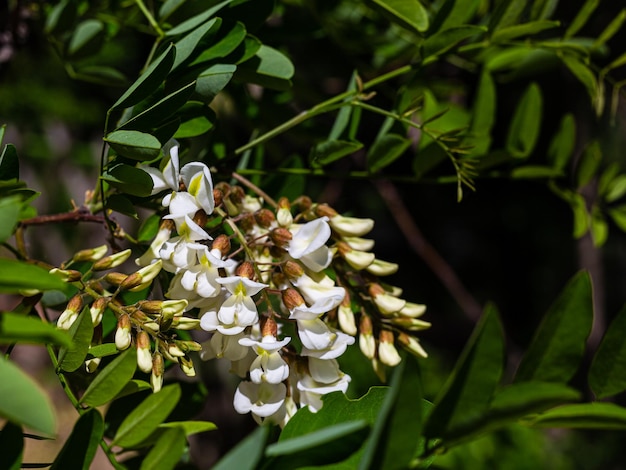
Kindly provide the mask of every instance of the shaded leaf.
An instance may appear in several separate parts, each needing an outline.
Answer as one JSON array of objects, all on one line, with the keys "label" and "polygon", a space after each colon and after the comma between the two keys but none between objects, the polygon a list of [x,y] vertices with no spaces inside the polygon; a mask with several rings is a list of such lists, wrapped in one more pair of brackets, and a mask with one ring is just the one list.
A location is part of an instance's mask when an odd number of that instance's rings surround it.
[{"label": "shaded leaf", "polygon": [[12,362],[5,358],[3,353],[0,357],[0,396],[0,416],[15,424],[27,427],[48,436],[54,435],[56,428],[56,421],[51,403],[48,397],[35,381]]},{"label": "shaded leaf", "polygon": [[231,80],[237,68],[234,64],[214,64],[200,73],[196,81],[195,92],[200,95],[205,103],[210,103],[213,99]]},{"label": "shaded leaf", "polygon": [[144,458],[141,463],[140,470],[172,470],[180,460],[185,450],[186,444],[186,438],[182,429],[178,428],[170,428],[161,434],[152,448]]},{"label": "shaded leaf", "polygon": [[14,196],[0,199],[0,243],[4,242],[13,234],[18,222],[23,203],[20,196]]},{"label": "shaded leaf", "polygon": [[214,423],[206,421],[180,421],[176,422],[171,422],[163,423],[158,427],[163,428],[178,428],[182,430],[185,436],[188,436],[201,433],[215,430],[217,427]]},{"label": "shaded leaf", "polygon": [[0,344],[20,343],[49,344],[53,344],[67,347],[71,346],[72,342],[66,331],[60,330],[53,325],[44,322],[38,318],[9,312],[0,313]]},{"label": "shaded leaf", "polygon": [[516,24],[496,30],[491,38],[493,42],[506,41],[523,36],[534,35],[542,31],[555,28],[560,25],[560,21],[541,20],[520,24]]},{"label": "shaded leaf", "polygon": [[77,17],[77,7],[74,1],[66,0],[62,0],[50,10],[46,18],[44,30],[47,34],[55,34],[64,32],[70,29],[73,25]]},{"label": "shaded leaf", "polygon": [[538,416],[528,424],[534,427],[551,428],[590,429],[621,430],[626,429],[626,408],[624,408],[612,403],[595,402],[591,403],[564,405],[550,410]]},{"label": "shaded leaf", "polygon": [[[217,4],[198,14],[182,22],[166,32],[166,36],[173,36],[185,33],[193,30],[210,19],[222,8],[232,2],[232,0],[227,0]],[[170,14],[166,9],[164,4],[161,8],[160,14]]]},{"label": "shaded leaf", "polygon": [[262,457],[268,437],[270,428],[269,426],[259,426],[237,445],[233,448],[212,467],[213,470],[230,470],[234,469],[241,470],[255,470]]},{"label": "shaded leaf", "polygon": [[157,138],[150,134],[133,130],[117,130],[107,135],[103,140],[107,142],[118,154],[129,158],[141,161],[154,159],[158,156],[161,150],[161,144]]},{"label": "shaded leaf", "polygon": [[621,174],[612,179],[607,185],[606,194],[604,198],[606,202],[614,202],[622,198],[626,193],[626,174]]},{"label": "shaded leaf", "polygon": [[427,38],[422,45],[423,55],[425,59],[435,56],[439,56],[447,52],[458,45],[463,41],[469,38],[482,35],[487,31],[487,27],[468,25],[462,25],[443,30]]},{"label": "shaded leaf", "polygon": [[622,9],[609,24],[603,31],[594,41],[592,47],[596,48],[600,47],[606,43],[621,29],[623,25],[626,20],[626,9]]},{"label": "shaded leaf", "polygon": [[124,193],[141,197],[150,196],[153,187],[153,183],[152,179],[148,173],[141,169],[136,167],[124,164],[117,164],[103,173],[102,178],[113,187]]},{"label": "shaded leaf", "polygon": [[585,88],[589,96],[592,100],[595,99],[598,93],[598,82],[593,72],[588,65],[583,62],[578,58],[563,54],[560,58],[570,71],[580,82]]},{"label": "shaded leaf", "polygon": [[0,181],[6,180],[19,179],[19,164],[17,152],[15,146],[11,144],[6,144],[0,156]]},{"label": "shaded leaf", "polygon": [[181,393],[179,384],[173,384],[165,387],[160,391],[149,396],[126,417],[119,427],[112,444],[127,448],[134,447],[150,436],[167,417],[175,407],[180,397]]},{"label": "shaded leaf", "polygon": [[601,0],[586,0],[585,2],[572,21],[568,27],[564,35],[564,38],[570,38],[576,34],[587,22],[599,4]]},{"label": "shaded leaf", "polygon": [[0,460],[0,470],[18,470],[21,468],[24,446],[24,439],[21,426],[15,424],[9,421],[7,421],[0,432],[0,454],[2,457]]},{"label": "shaded leaf", "polygon": [[515,377],[515,382],[534,381],[566,383],[575,373],[584,354],[587,338],[591,329],[593,314],[592,291],[591,281],[587,272],[580,272],[571,279],[545,315],[521,361]]},{"label": "shaded leaf", "polygon": [[288,89],[291,85],[291,79],[294,73],[294,67],[289,58],[274,48],[262,44],[253,58],[239,65],[235,76],[239,81],[255,83],[259,85],[274,89],[281,90]]},{"label": "shaded leaf", "polygon": [[511,178],[520,179],[553,178],[559,177],[564,175],[563,171],[561,170],[546,166],[534,165],[526,165],[511,170],[510,174]]},{"label": "shaded leaf", "polygon": [[64,371],[69,372],[73,372],[83,365],[92,340],[94,327],[93,328],[92,318],[87,305],[78,316],[68,331],[73,344],[69,347],[64,347],[59,350],[58,357],[59,368]]},{"label": "shaded leaf", "polygon": [[409,30],[421,34],[428,30],[429,26],[429,16],[427,11],[423,5],[417,0],[369,0],[368,3],[385,15],[392,21]]},{"label": "shaded leaf", "polygon": [[225,34],[221,35],[224,25],[220,28],[219,39],[213,41],[211,45],[204,49],[202,51],[191,63],[192,66],[223,58],[234,52],[245,40],[247,33],[246,29],[243,23],[237,21],[230,30]]},{"label": "shaded leaf", "polygon": [[216,33],[219,29],[222,22],[221,18],[214,18],[209,20],[189,33],[178,41],[175,43],[176,51],[176,56],[172,67],[172,71],[176,69],[196,52],[200,43],[204,38]]},{"label": "shaded leaf", "polygon": [[624,331],[626,331],[626,307],[623,307],[611,323],[606,332],[593,358],[588,375],[589,386],[597,398],[601,399],[615,395],[626,390],[626,342],[624,342]]},{"label": "shaded leaf", "polygon": [[367,157],[368,170],[372,173],[376,173],[396,160],[403,155],[406,150],[411,146],[412,142],[411,140],[398,134],[391,133],[387,133],[378,138],[369,149]]},{"label": "shaded leaf", "polygon": [[576,141],[576,127],[574,118],[572,113],[565,114],[560,123],[559,129],[552,139],[547,154],[548,160],[555,169],[563,170],[573,155]]},{"label": "shaded leaf", "polygon": [[608,209],[608,213],[611,217],[613,221],[622,231],[626,232],[626,205],[620,205],[620,206],[613,208]]},{"label": "shaded leaf", "polygon": [[429,437],[439,437],[450,438],[460,435],[481,420],[488,407],[502,374],[504,357],[504,341],[498,313],[494,306],[490,305],[485,308],[482,318],[476,326],[453,371],[435,403],[426,423],[425,434]]},{"label": "shaded leaf", "polygon": [[68,44],[66,53],[70,59],[74,60],[86,57],[94,54],[98,52],[102,46],[106,35],[105,27],[102,21],[95,19],[89,19],[79,23],[76,27]]},{"label": "shaded leaf", "polygon": [[123,352],[99,372],[90,384],[81,399],[81,403],[93,407],[102,405],[112,400],[123,390],[126,385],[132,378],[137,367],[136,349],[132,347]]},{"label": "shaded leaf", "polygon": [[413,161],[413,171],[415,176],[419,178],[425,175],[429,171],[448,158],[444,150],[436,143],[432,143],[418,151]]},{"label": "shaded leaf", "polygon": [[350,155],[363,147],[362,143],[355,141],[333,140],[329,140],[316,145],[312,150],[309,159],[312,165],[319,166],[323,166]]},{"label": "shaded leaf", "polygon": [[578,166],[576,172],[577,187],[581,188],[590,183],[592,179],[596,174],[602,161],[602,150],[598,141],[594,140],[587,145],[578,163]]},{"label": "shaded leaf", "polygon": [[[139,219],[138,218],[136,207],[131,200],[124,196],[120,194],[113,194],[108,197],[106,201],[107,209],[126,215],[135,219]],[[120,183],[115,183],[111,186],[113,186]],[[136,189],[131,186],[131,190]],[[106,176],[106,173],[103,175]]]},{"label": "shaded leaf", "polygon": [[542,98],[540,89],[536,83],[531,83],[522,96],[509,126],[506,142],[506,148],[514,157],[521,158],[526,158],[531,154],[537,142],[541,127],[542,105]]},{"label": "shaded leaf", "polygon": [[50,469],[55,470],[76,469],[89,470],[103,435],[104,431],[104,422],[99,410],[91,409],[84,413],[75,424],[72,432],[59,453]]},{"label": "shaded leaf", "polygon": [[154,92],[165,79],[173,65],[176,55],[176,49],[171,43],[167,48],[157,59],[153,61],[134,83],[130,86],[111,108],[111,109],[127,107],[138,103]]}]

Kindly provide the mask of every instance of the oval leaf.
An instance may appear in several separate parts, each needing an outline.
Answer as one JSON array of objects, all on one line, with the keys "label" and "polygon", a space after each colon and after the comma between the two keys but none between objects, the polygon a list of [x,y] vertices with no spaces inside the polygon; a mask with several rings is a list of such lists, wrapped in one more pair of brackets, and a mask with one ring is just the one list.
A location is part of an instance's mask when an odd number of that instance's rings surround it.
[{"label": "oval leaf", "polygon": [[510,124],[506,142],[506,150],[513,156],[519,158],[525,158],[529,156],[533,150],[538,139],[541,125],[542,107],[542,101],[541,92],[537,84],[531,83],[526,90],[520,100],[514,115]]},{"label": "oval leaf", "polygon": [[[118,164],[108,170],[102,175],[102,179],[106,181],[112,186],[124,193],[137,196],[144,197],[150,195],[153,187],[153,181],[149,174],[139,168],[124,164]],[[124,206],[120,207],[125,210]]]},{"label": "oval leaf", "polygon": [[53,290],[64,290],[67,286],[61,279],[51,274],[46,270],[34,265],[15,260],[0,258],[0,292],[9,293],[19,293],[22,289]]},{"label": "oval leaf", "polygon": [[626,409],[615,404],[598,402],[592,403],[566,405],[555,408],[540,415],[529,424],[535,427],[598,429],[611,430],[617,429],[621,430],[626,429]]},{"label": "oval leaf", "polygon": [[423,5],[417,0],[371,0],[370,4],[387,16],[392,21],[413,32],[422,33],[429,29],[429,17],[427,12]]},{"label": "oval leaf", "polygon": [[121,424],[113,440],[113,444],[127,448],[132,447],[137,445],[150,436],[167,417],[177,404],[181,394],[181,390],[179,384],[173,384],[165,387],[160,391],[149,396],[136,408],[127,416]]},{"label": "oval leaf", "polygon": [[81,399],[81,403],[93,407],[102,405],[109,402],[118,395],[132,378],[136,369],[136,349],[132,347],[122,353],[99,372],[87,389]]},{"label": "oval leaf", "polygon": [[21,343],[26,343],[55,344],[61,346],[70,347],[72,344],[70,337],[66,331],[60,330],[53,325],[45,323],[38,318],[23,315],[15,313],[8,312],[6,313],[0,313],[0,344]]},{"label": "oval leaf", "polygon": [[50,468],[50,470],[81,469],[89,469],[94,458],[99,445],[104,433],[104,421],[99,411],[92,409],[84,413],[75,424],[72,432]]},{"label": "oval leaf", "polygon": [[158,156],[161,150],[161,144],[157,138],[150,134],[133,130],[118,130],[107,135],[104,139],[118,154],[129,158],[141,161],[153,159]]},{"label": "oval leaf", "polygon": [[145,457],[141,463],[140,470],[169,470],[174,469],[185,451],[186,443],[185,433],[179,428],[171,428],[162,433],[150,451]]},{"label": "oval leaf", "polygon": [[96,19],[89,19],[78,24],[68,44],[67,53],[68,57],[74,60],[92,55],[98,52],[102,46],[106,35],[104,23]]},{"label": "oval leaf", "polygon": [[619,393],[626,390],[626,342],[624,342],[624,331],[626,331],[626,305],[622,309],[611,323],[604,336],[600,344],[591,364],[588,378],[590,387],[597,398],[602,399]]},{"label": "oval leaf", "polygon": [[67,372],[72,372],[78,369],[84,363],[93,335],[94,328],[91,315],[89,311],[89,307],[86,306],[72,325],[69,330],[69,335],[72,341],[72,345],[68,348],[64,347],[59,350],[58,357],[58,361],[60,369]]}]

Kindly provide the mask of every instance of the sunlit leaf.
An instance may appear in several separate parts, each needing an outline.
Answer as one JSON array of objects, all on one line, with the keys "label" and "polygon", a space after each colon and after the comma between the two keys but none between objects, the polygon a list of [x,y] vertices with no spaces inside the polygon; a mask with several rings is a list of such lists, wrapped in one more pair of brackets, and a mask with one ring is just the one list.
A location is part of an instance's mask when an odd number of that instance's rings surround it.
[{"label": "sunlit leaf", "polygon": [[590,98],[592,99],[596,98],[598,91],[598,82],[593,72],[587,64],[575,57],[568,55],[562,55],[561,59],[570,71],[581,83],[585,88]]},{"label": "sunlit leaf", "polygon": [[119,394],[119,393],[132,378],[136,369],[136,349],[132,347],[122,353],[101,370],[98,373],[85,392],[81,399],[81,403],[90,406],[99,406],[109,402]]},{"label": "sunlit leaf", "polygon": [[49,290],[64,290],[67,286],[60,278],[51,274],[46,270],[38,266],[15,260],[3,258],[0,258],[0,292],[7,293],[18,293],[22,290],[26,289]]},{"label": "sunlit leaf", "polygon": [[0,396],[0,417],[7,419],[13,423],[27,427],[48,436],[54,435],[56,431],[56,421],[51,402],[46,394],[33,379],[2,354],[0,358]]},{"label": "sunlit leaf", "polygon": [[50,468],[52,470],[79,469],[88,470],[91,466],[104,432],[104,422],[99,410],[92,409],[82,414],[74,426],[72,432]]},{"label": "sunlit leaf", "polygon": [[217,429],[217,427],[214,423],[206,421],[193,421],[183,421],[162,423],[159,427],[162,428],[178,428],[182,430],[186,436],[212,431]]},{"label": "sunlit leaf", "polygon": [[494,32],[491,39],[495,42],[509,40],[523,36],[533,35],[545,30],[555,28],[559,26],[560,22],[556,21],[542,20],[520,24],[515,24],[507,27],[501,28]]},{"label": "sunlit leaf", "polygon": [[150,435],[167,417],[175,407],[181,395],[181,390],[179,384],[173,384],[165,387],[160,391],[149,396],[127,416],[121,424],[113,440],[113,444],[128,448],[138,445]]},{"label": "sunlit leaf", "polygon": [[253,58],[239,65],[235,77],[240,81],[255,83],[270,88],[280,90],[288,89],[291,85],[291,79],[294,73],[294,67],[289,58],[274,48],[262,44]]},{"label": "sunlit leaf", "polygon": [[194,29],[185,36],[175,43],[176,51],[176,55],[172,69],[176,69],[194,54],[197,50],[199,45],[204,38],[215,33],[219,30],[221,23],[221,18],[213,18]]},{"label": "sunlit leaf", "polygon": [[13,233],[17,225],[22,207],[23,203],[19,196],[12,196],[14,197],[0,198],[0,243],[6,241]]},{"label": "sunlit leaf", "polygon": [[170,428],[161,434],[152,448],[145,457],[141,463],[140,470],[173,470],[185,451],[186,443],[186,438],[184,432],[179,428]]},{"label": "sunlit leaf", "polygon": [[231,80],[237,68],[234,64],[214,64],[200,73],[196,81],[195,92],[200,95],[205,103],[210,103],[213,99]]},{"label": "sunlit leaf", "polygon": [[515,378],[515,382],[535,381],[567,383],[576,372],[579,366],[585,350],[587,338],[591,330],[593,315],[592,288],[589,275],[585,272],[579,272],[566,286],[544,316],[518,368]]},{"label": "sunlit leaf", "polygon": [[[232,2],[232,0],[227,0],[217,4],[186,20],[166,32],[166,36],[173,36],[185,33],[193,30],[210,19],[222,8]],[[160,12],[161,16],[166,16],[171,13],[171,6],[172,2],[167,2],[171,4],[168,10],[166,10],[166,4],[163,5]]]},{"label": "sunlit leaf", "polygon": [[569,25],[565,33],[564,38],[570,38],[576,34],[587,22],[599,4],[601,0],[586,0],[585,2]]}]

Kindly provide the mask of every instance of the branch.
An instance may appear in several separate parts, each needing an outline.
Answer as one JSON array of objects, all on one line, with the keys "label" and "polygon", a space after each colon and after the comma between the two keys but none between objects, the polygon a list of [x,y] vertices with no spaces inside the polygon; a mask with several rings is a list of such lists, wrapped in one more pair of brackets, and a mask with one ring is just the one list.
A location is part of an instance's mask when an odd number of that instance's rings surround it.
[{"label": "branch", "polygon": [[20,221],[18,225],[22,226],[43,225],[59,223],[68,223],[89,222],[105,224],[105,216],[92,214],[87,208],[78,208],[76,210],[64,213],[38,216]]}]

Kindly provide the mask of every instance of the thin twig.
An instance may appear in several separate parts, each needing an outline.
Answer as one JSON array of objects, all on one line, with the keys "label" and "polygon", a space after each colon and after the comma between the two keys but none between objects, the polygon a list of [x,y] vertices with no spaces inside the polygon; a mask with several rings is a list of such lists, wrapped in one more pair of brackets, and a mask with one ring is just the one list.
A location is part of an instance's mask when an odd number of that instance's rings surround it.
[{"label": "thin twig", "polygon": [[67,223],[90,222],[105,224],[105,218],[101,215],[95,215],[85,208],[79,208],[79,209],[65,213],[46,215],[42,215],[23,220],[18,223],[22,226],[43,225],[59,223]]},{"label": "thin twig", "polygon": [[394,185],[386,180],[375,180],[374,183],[378,191],[405,237],[413,251],[421,257],[439,279],[452,296],[468,318],[474,322],[478,321],[482,311],[482,307],[477,301],[467,290],[452,268],[425,238],[417,226]]},{"label": "thin twig", "polygon": [[233,172],[232,177],[253,191],[261,197],[269,204],[274,208],[278,207],[278,203],[265,192],[249,180],[242,176],[237,173]]}]

